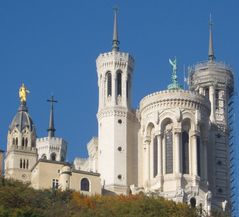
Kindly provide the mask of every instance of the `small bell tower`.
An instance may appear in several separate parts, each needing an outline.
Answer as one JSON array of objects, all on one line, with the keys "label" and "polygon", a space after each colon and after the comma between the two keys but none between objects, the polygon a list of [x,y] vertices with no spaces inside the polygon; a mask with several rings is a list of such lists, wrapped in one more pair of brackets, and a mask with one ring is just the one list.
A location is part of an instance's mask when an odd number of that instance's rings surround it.
[{"label": "small bell tower", "polygon": [[31,169],[37,161],[36,140],[36,134],[35,127],[31,118],[28,112],[27,103],[27,95],[29,92],[23,83],[19,90],[20,104],[18,111],[9,127],[8,133],[7,144],[7,150],[5,162],[5,177],[14,179],[19,180],[25,182],[29,182],[31,175]]}]

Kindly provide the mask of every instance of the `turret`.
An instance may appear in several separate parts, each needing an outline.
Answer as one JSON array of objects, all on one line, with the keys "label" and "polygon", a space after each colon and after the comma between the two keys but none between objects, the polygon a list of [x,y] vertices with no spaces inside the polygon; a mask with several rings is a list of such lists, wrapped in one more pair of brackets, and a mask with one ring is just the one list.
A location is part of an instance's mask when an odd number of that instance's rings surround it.
[{"label": "turret", "polygon": [[55,130],[54,123],[54,108],[53,104],[58,102],[54,99],[54,96],[50,96],[52,97],[46,101],[51,103],[50,108],[49,126],[47,130],[48,134],[48,137],[38,138],[37,141],[38,159],[45,159],[55,161],[60,161],[64,162],[66,158],[67,148],[67,142],[62,138],[56,137],[55,134],[56,128]]},{"label": "turret", "polygon": [[210,102],[210,123],[211,127],[210,136],[208,143],[208,156],[209,162],[208,166],[209,180],[209,188],[212,192],[212,205],[217,206],[221,206],[221,202],[225,200],[230,201],[230,183],[229,138],[229,126],[228,119],[229,103],[234,87],[234,81],[232,69],[227,65],[225,63],[216,61],[213,46],[212,27],[212,23],[210,18],[209,31],[209,47],[208,60],[195,65],[195,66],[189,68],[189,83],[190,89],[206,96]]},{"label": "turret", "polygon": [[98,118],[99,140],[99,157],[98,155],[99,162],[99,166],[98,170],[101,175],[102,184],[105,190],[120,193],[127,193],[129,185],[137,174],[138,173],[128,172],[131,171],[131,165],[130,161],[132,160],[131,152],[133,149],[133,143],[134,139],[129,140],[129,135],[133,135],[132,131],[135,129],[134,124],[135,115],[131,108],[131,86],[134,64],[134,59],[130,54],[119,51],[118,27],[117,20],[117,10],[114,11],[114,25],[112,47],[112,51],[105,53],[99,55],[96,61],[98,78],[99,96],[99,104],[97,118]]}]

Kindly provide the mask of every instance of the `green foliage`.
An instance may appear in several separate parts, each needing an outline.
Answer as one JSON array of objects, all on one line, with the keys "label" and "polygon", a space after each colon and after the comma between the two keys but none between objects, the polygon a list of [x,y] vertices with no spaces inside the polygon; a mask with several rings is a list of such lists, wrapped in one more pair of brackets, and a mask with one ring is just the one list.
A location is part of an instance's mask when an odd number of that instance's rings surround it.
[{"label": "green foliage", "polygon": [[0,217],[80,217],[158,217],[196,217],[200,216],[198,210],[189,208],[186,204],[172,202],[160,197],[148,197],[143,195],[115,196],[101,196],[97,195],[91,197],[85,196],[77,192],[65,191],[64,192],[51,190],[34,190],[27,184],[11,180],[0,180]]}]

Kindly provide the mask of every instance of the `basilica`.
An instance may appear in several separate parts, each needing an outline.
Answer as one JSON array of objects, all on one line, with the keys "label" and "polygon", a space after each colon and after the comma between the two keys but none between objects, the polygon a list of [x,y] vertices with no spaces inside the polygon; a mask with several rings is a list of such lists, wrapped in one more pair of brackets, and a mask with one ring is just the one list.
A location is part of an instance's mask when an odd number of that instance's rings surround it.
[{"label": "basilica", "polygon": [[97,116],[98,124],[98,137],[93,137],[87,145],[88,153],[88,159],[76,157],[72,164],[65,161],[67,153],[67,142],[62,138],[55,136],[54,119],[54,98],[49,99],[51,105],[48,135],[43,138],[37,138],[35,128],[27,108],[27,88],[22,84],[19,91],[20,105],[15,116],[10,124],[7,137],[7,146],[4,163],[5,177],[19,180],[30,183],[33,188],[38,189],[54,188],[63,190],[70,189],[78,191],[88,195],[101,194],[141,194],[161,196],[174,201],[187,203],[193,206],[201,206],[206,212],[210,213],[211,207],[222,207],[226,203],[230,204],[230,172],[229,139],[230,135],[228,113],[230,106],[230,100],[234,87],[234,81],[232,69],[223,63],[215,60],[213,45],[212,25],[209,29],[209,45],[208,60],[190,67],[188,73],[188,82],[189,90],[184,90],[177,80],[177,59],[169,60],[172,67],[172,82],[167,89],[152,93],[141,99],[137,111],[131,107],[131,89],[134,71],[134,58],[128,53],[120,51],[119,44],[117,22],[117,12],[115,12],[114,21],[112,51],[100,54],[96,60],[96,64],[98,80],[99,100]]}]

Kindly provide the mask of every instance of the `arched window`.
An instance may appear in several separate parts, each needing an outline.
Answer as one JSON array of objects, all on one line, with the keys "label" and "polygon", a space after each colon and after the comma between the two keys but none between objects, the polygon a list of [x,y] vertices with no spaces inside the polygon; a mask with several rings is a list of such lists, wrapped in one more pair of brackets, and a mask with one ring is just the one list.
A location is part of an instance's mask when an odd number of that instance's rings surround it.
[{"label": "arched window", "polygon": [[165,134],[165,139],[166,157],[165,155],[166,159],[166,174],[174,173],[173,172],[173,139],[172,130],[167,130]]},{"label": "arched window", "polygon": [[18,145],[18,138],[16,138],[16,145]]},{"label": "arched window", "polygon": [[90,190],[89,187],[90,189],[90,184],[88,179],[87,178],[83,178],[82,180],[81,178],[81,184],[80,182],[81,190],[84,191],[89,191]]},{"label": "arched window", "polygon": [[56,154],[53,152],[51,155],[51,160],[54,161],[56,160]]},{"label": "arched window", "polygon": [[157,177],[156,176],[158,173],[158,149],[157,136],[155,136],[153,142],[153,177]]},{"label": "arched window", "polygon": [[187,132],[185,130],[182,134],[182,173],[185,174],[189,174],[189,136]]},{"label": "arched window", "polygon": [[117,96],[121,96],[122,94],[122,74],[119,70],[117,73]]},{"label": "arched window", "polygon": [[112,94],[112,76],[110,72],[108,72],[107,75],[107,96],[111,96]]},{"label": "arched window", "polygon": [[198,176],[202,175],[201,174],[201,166],[200,168],[201,161],[200,156],[201,158],[200,150],[201,152],[200,147],[200,137],[197,136],[197,166]]},{"label": "arched window", "polygon": [[26,145],[25,144],[25,140],[26,139],[22,138],[22,146]]},{"label": "arched window", "polygon": [[41,159],[47,159],[46,154],[42,154]]},{"label": "arched window", "polygon": [[22,159],[20,159],[20,168],[22,168]]},{"label": "arched window", "polygon": [[26,137],[25,139],[25,144],[26,148],[28,144],[28,139]]},{"label": "arched window", "polygon": [[193,196],[190,200],[190,202],[191,208],[195,208],[196,206],[196,200]]}]

